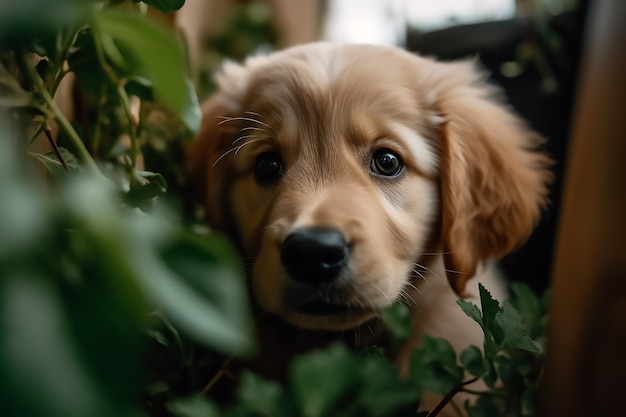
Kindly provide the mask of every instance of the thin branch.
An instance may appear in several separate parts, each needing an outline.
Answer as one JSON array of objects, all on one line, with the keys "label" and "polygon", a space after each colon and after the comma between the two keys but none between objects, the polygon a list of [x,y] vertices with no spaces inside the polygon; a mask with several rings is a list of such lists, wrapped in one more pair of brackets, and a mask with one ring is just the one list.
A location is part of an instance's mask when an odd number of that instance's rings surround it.
[{"label": "thin branch", "polygon": [[34,68],[27,53],[23,52],[20,56],[22,67],[36,91],[40,95],[51,110],[60,127],[68,137],[76,149],[88,169],[95,173],[101,174],[95,162],[89,153],[82,140],[76,131],[56,103],[46,88],[42,80]]},{"label": "thin branch", "polygon": [[473,383],[479,380],[479,377],[476,377],[469,380],[456,385],[439,403],[432,411],[430,411],[427,417],[433,417],[438,415],[442,410],[452,399],[456,394],[463,390],[465,386]]},{"label": "thin branch", "polygon": [[212,389],[215,384],[224,376],[228,377],[237,382],[236,376],[231,373],[228,369],[232,358],[227,358],[224,362],[221,367],[212,378],[204,387],[201,392],[205,394]]},{"label": "thin branch", "polygon": [[65,171],[69,172],[69,168],[60,151],[60,150],[53,137],[51,129],[47,126],[46,126],[44,130],[45,133],[59,161],[65,170]]}]

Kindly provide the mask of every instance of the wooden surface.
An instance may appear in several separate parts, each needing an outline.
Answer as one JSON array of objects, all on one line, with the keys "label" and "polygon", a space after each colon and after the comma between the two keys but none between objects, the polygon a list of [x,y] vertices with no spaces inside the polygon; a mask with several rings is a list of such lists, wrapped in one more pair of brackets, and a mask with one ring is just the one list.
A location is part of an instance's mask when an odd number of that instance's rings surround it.
[{"label": "wooden surface", "polygon": [[553,278],[553,302],[551,312],[543,416],[626,416],[626,267],[626,0],[599,0],[591,2],[582,66],[566,172],[563,208],[561,213]]}]

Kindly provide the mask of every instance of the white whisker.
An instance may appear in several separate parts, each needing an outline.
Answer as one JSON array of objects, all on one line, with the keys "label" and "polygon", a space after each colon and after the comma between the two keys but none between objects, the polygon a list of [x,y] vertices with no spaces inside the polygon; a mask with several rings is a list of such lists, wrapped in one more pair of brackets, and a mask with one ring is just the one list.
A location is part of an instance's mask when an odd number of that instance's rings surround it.
[{"label": "white whisker", "polygon": [[268,128],[268,129],[272,129],[272,127],[265,123],[259,120],[253,118],[245,117],[236,117],[218,116],[222,120],[217,124],[220,125],[232,121],[246,121],[250,122],[257,123]]},{"label": "white whisker", "polygon": [[212,165],[212,167],[215,167],[219,161],[220,161],[225,157],[233,151],[236,156],[240,150],[245,146],[255,142],[258,142],[266,139],[262,138],[258,138],[260,139],[256,139],[250,140],[236,147],[234,147],[223,153]]},{"label": "white whisker", "polygon": [[252,137],[255,135],[244,135],[237,138],[237,139],[233,141],[231,145],[235,145],[238,142],[244,139],[247,139]]},{"label": "white whisker", "polygon": [[252,126],[248,126],[241,129],[240,132],[248,131],[250,130],[259,131],[271,136],[271,135],[268,131],[261,128],[256,127]]}]

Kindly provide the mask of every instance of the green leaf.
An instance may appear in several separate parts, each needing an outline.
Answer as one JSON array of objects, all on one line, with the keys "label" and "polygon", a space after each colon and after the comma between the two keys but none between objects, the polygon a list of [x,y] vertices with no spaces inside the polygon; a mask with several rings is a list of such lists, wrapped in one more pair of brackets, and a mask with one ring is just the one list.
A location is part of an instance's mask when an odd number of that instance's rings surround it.
[{"label": "green leaf", "polygon": [[163,12],[168,13],[173,11],[178,10],[185,4],[185,0],[141,0],[142,2],[154,7]]},{"label": "green leaf", "polygon": [[177,417],[219,417],[220,415],[219,411],[215,405],[206,398],[199,395],[177,400],[168,403],[167,407],[170,412]]},{"label": "green leaf", "polygon": [[291,399],[286,393],[281,385],[273,381],[266,380],[249,372],[245,372],[241,377],[241,384],[238,391],[239,404],[256,415],[265,415],[275,417],[288,417],[296,415]]},{"label": "green leaf", "polygon": [[542,349],[540,344],[532,340],[528,335],[521,317],[511,304],[507,302],[503,306],[501,310],[495,317],[495,324],[493,333],[495,342],[504,349],[508,351],[518,349],[524,350],[536,354],[542,354]]},{"label": "green leaf", "polygon": [[70,70],[75,74],[83,89],[99,93],[102,89],[102,86],[111,82],[100,64],[96,50],[96,46],[92,29],[88,27],[79,31],[77,35],[76,40],[70,54],[66,60]]},{"label": "green leaf", "polygon": [[424,338],[424,348],[430,351],[433,356],[439,361],[443,364],[446,369],[452,369],[457,368],[457,359],[456,354],[452,346],[448,340],[441,338],[436,338],[428,336]]},{"label": "green leaf", "polygon": [[460,361],[464,368],[472,375],[477,377],[481,377],[485,372],[485,368],[484,361],[482,353],[479,348],[474,345],[466,347],[462,352],[460,356]]},{"label": "green leaf", "polygon": [[519,282],[511,283],[512,296],[511,303],[522,317],[526,317],[529,319],[539,320],[541,316],[541,309],[540,302],[538,298],[528,285]]},{"label": "green leaf", "polygon": [[303,417],[319,417],[330,414],[330,412],[344,396],[350,393],[358,379],[358,370],[355,360],[345,346],[341,344],[335,344],[325,350],[312,353],[294,360],[289,374],[295,400],[298,405]]},{"label": "green leaf", "polygon": [[510,285],[514,296],[509,301],[521,316],[525,327],[531,337],[542,337],[545,331],[542,321],[545,311],[542,307],[539,299],[535,293],[530,288],[530,287],[522,283],[517,282]]},{"label": "green leaf", "polygon": [[359,360],[359,376],[361,383],[358,387],[358,395],[351,405],[360,405],[363,411],[360,415],[385,416],[393,416],[404,415],[403,410],[409,411],[406,415],[413,415],[419,404],[421,398],[420,391],[412,384],[400,377],[397,371],[389,361],[381,357],[367,357]]},{"label": "green leaf", "polygon": [[520,414],[523,416],[535,416],[536,414],[535,399],[532,391],[530,388],[526,388],[522,394],[520,400]]},{"label": "green leaf", "polygon": [[426,336],[422,347],[418,348],[412,355],[410,366],[410,378],[415,384],[425,390],[442,394],[446,394],[457,385],[461,383],[464,375],[463,369],[456,364],[456,355],[448,340]]},{"label": "green leaf", "polygon": [[499,416],[503,415],[501,410],[502,408],[502,400],[496,396],[487,395],[483,395],[478,397],[475,403],[470,405],[469,400],[465,402],[465,407],[467,411],[468,417],[490,417]]},{"label": "green leaf", "polygon": [[77,346],[71,336],[71,331],[61,298],[45,277],[22,273],[5,274],[0,282],[0,319],[2,323],[0,331],[0,402],[3,416],[35,417],[44,415],[55,417],[74,417],[116,415],[112,404],[108,403],[98,386],[98,381],[91,375]]},{"label": "green leaf", "polygon": [[136,252],[135,257],[145,263],[137,271],[142,284],[172,322],[200,342],[226,353],[240,355],[249,354],[254,346],[250,336],[251,327],[247,296],[244,285],[242,272],[227,242],[214,236],[204,238],[180,231],[173,236],[159,249],[160,259],[149,253],[144,254],[143,258]]},{"label": "green leaf", "polygon": [[[149,203],[155,198],[166,192],[167,188],[167,183],[161,174],[145,171],[135,170],[133,174],[140,185],[132,187],[125,196],[125,200],[131,207],[148,208]],[[144,180],[149,180],[146,184]]]},{"label": "green leaf", "polygon": [[25,91],[14,77],[6,70],[4,66],[0,63],[0,108],[7,107],[25,107],[34,105],[35,101],[33,99],[32,94]]},{"label": "green leaf", "polygon": [[473,320],[480,325],[485,333],[485,325],[483,321],[481,312],[479,308],[474,303],[467,301],[463,299],[458,299],[456,302],[461,308],[464,313]]},{"label": "green leaf", "polygon": [[[59,175],[66,172],[56,153],[53,150],[45,153],[31,153],[32,156],[36,158],[54,175]],[[74,154],[65,148],[61,147],[59,150],[63,159],[70,170],[75,170],[79,168],[79,163]]]},{"label": "green leaf", "polygon": [[[49,41],[54,39],[57,31],[68,27],[84,18],[90,11],[90,6],[95,0],[22,0],[9,3],[4,1],[0,10],[0,51],[7,45],[13,46],[17,43],[28,44],[37,39],[47,39],[46,45],[55,44]],[[44,50],[51,55],[56,51],[49,47]]]},{"label": "green leaf", "polygon": [[499,378],[498,373],[492,360],[491,362],[487,361],[487,362],[487,368],[486,372],[483,377],[483,380],[488,387],[492,389],[496,387],[495,386]]},{"label": "green leaf", "polygon": [[488,332],[493,329],[493,325],[496,315],[500,310],[500,306],[497,300],[494,299],[486,288],[479,282],[479,288],[481,304],[482,315],[485,329]]},{"label": "green leaf", "polygon": [[395,347],[399,346],[406,342],[412,333],[412,320],[411,313],[408,306],[402,302],[397,302],[382,311],[381,316],[382,319],[390,333]]},{"label": "green leaf", "polygon": [[187,76],[187,72],[184,55],[178,41],[172,33],[156,23],[138,14],[109,9],[97,14],[94,20],[94,30],[98,31],[107,55],[111,59],[119,66],[123,66],[125,62],[129,62],[136,76],[144,76],[150,80],[157,95],[184,123],[191,132],[197,132],[200,126],[201,116],[197,97],[193,87]]},{"label": "green leaf", "polygon": [[[48,228],[45,215],[48,203],[38,191],[42,191],[28,182],[20,180],[11,181],[7,178],[2,178],[2,173],[0,172],[0,212],[0,228],[2,235],[0,242],[0,264],[9,261],[22,252],[32,251]],[[4,148],[0,144],[0,154]]]}]

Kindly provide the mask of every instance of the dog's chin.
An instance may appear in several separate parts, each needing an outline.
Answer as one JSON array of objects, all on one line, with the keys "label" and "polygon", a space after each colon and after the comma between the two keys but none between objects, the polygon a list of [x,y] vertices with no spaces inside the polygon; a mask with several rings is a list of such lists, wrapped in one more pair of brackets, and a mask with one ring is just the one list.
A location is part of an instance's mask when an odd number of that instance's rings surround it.
[{"label": "dog's chin", "polygon": [[376,316],[376,312],[369,310],[353,309],[349,307],[337,306],[329,306],[323,313],[315,312],[307,313],[299,311],[289,311],[279,314],[282,319],[294,326],[306,329],[314,330],[337,331],[344,331],[357,327]]}]

